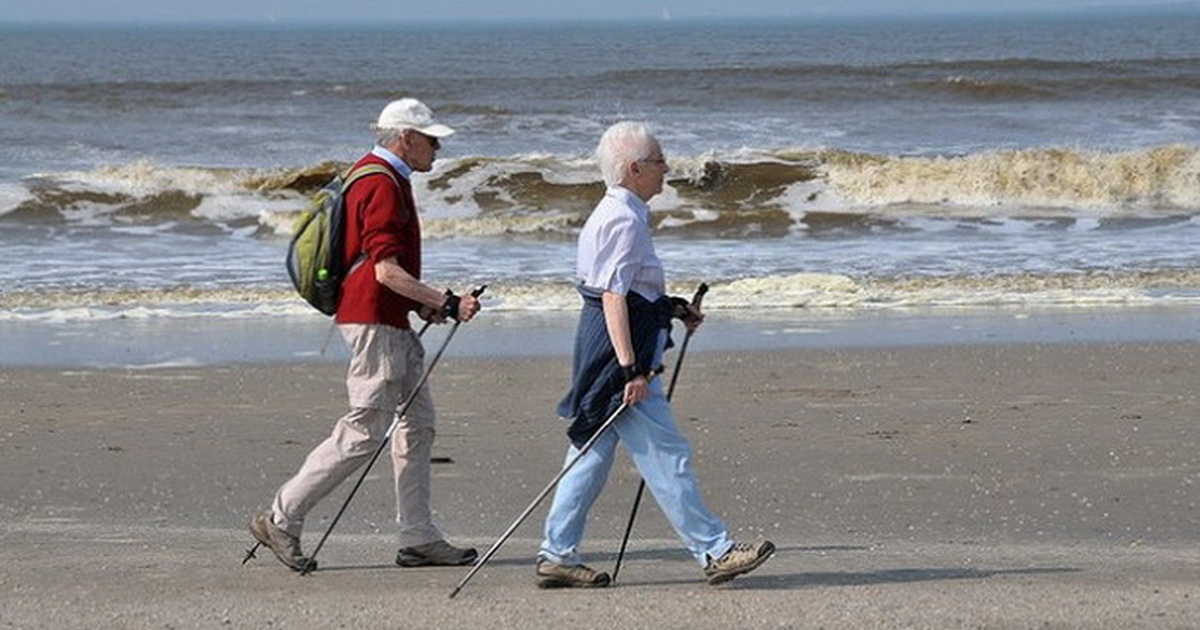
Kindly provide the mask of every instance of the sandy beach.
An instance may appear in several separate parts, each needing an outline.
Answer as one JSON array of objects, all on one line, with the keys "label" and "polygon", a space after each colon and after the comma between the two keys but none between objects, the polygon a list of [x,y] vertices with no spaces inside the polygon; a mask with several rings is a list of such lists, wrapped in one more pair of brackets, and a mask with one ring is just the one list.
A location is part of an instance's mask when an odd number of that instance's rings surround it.
[{"label": "sandy beach", "polygon": [[[342,364],[330,360],[157,369],[10,368],[0,372],[0,533],[0,628],[532,628],[1200,628],[1199,405],[1195,391],[1200,345],[1183,342],[1081,343],[1007,343],[731,351],[691,347],[676,394],[677,419],[696,446],[696,463],[709,503],[740,538],[770,538],[780,551],[758,571],[720,588],[708,587],[651,502],[644,504],[617,586],[595,592],[545,592],[534,587],[532,562],[546,506],[541,506],[455,600],[447,597],[467,569],[397,569],[387,459],[378,463],[320,555],[321,570],[304,578],[286,569],[266,552],[241,565],[251,539],[245,526],[343,410]],[[434,509],[453,541],[487,549],[555,473],[565,451],[564,425],[551,414],[567,378],[568,356],[445,357],[432,381],[440,410]],[[636,487],[636,473],[623,458],[592,514],[586,549],[591,565],[611,569]],[[305,534],[306,549],[314,546],[348,490],[346,486],[314,511]]]}]

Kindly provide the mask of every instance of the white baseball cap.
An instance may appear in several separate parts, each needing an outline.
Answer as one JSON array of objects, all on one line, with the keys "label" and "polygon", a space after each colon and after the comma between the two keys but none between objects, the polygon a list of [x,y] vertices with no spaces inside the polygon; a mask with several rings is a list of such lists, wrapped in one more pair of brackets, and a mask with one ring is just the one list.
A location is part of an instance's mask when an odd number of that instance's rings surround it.
[{"label": "white baseball cap", "polygon": [[376,125],[376,129],[412,129],[431,137],[440,138],[448,136],[454,133],[453,129],[434,120],[432,112],[429,107],[418,100],[411,98],[403,98],[388,103],[381,112]]}]

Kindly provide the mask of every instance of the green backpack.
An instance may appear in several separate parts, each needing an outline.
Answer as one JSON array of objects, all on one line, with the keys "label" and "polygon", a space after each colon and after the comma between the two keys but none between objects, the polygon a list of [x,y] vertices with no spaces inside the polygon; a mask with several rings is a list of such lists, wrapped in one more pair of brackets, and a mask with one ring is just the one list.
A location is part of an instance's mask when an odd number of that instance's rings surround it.
[{"label": "green backpack", "polygon": [[398,185],[393,174],[387,167],[377,164],[368,164],[343,174],[339,174],[313,195],[306,208],[294,223],[286,260],[287,271],[296,290],[308,303],[324,314],[331,316],[336,313],[342,281],[354,267],[346,268],[344,262],[345,234],[345,210],[344,195],[351,185],[362,177],[374,174],[385,174]]}]

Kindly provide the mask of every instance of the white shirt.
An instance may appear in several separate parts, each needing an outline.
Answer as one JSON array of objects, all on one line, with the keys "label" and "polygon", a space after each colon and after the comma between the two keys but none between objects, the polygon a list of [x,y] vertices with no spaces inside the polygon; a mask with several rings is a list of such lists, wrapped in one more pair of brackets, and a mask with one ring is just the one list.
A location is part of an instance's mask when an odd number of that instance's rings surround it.
[{"label": "white shirt", "polygon": [[625,295],[632,291],[653,302],[665,294],[665,281],[662,264],[655,251],[651,237],[649,205],[624,187],[609,187],[604,197],[593,211],[579,235],[577,255],[577,273],[580,281],[585,287]]}]

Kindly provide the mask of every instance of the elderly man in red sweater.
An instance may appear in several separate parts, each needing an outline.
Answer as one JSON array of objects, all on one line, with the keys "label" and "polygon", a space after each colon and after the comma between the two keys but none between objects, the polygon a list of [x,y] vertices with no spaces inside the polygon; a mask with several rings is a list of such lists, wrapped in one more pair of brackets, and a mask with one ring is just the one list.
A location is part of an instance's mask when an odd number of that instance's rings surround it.
[{"label": "elderly man in red sweater", "polygon": [[[284,564],[297,571],[311,570],[299,544],[305,515],[334,488],[369,460],[384,439],[398,405],[411,396],[424,370],[424,348],[410,324],[411,312],[430,322],[469,321],[481,308],[477,298],[435,288],[421,281],[421,229],[410,181],[413,172],[430,172],[442,139],[453,133],[453,129],[435,121],[430,109],[416,99],[406,98],[389,103],[380,114],[375,127],[377,145],[353,166],[382,165],[387,170],[359,178],[346,193],[346,264],[353,267],[343,284],[335,321],[351,352],[347,381],[350,411],[337,421],[330,436],[310,453],[298,472],[278,489],[271,507],[254,517],[249,528],[257,540],[271,549]],[[391,449],[394,473],[400,548],[395,561],[399,566],[464,565],[476,560],[477,550],[452,546],[432,521],[430,501],[431,448],[434,438],[434,406],[427,386],[421,388],[394,432]]]}]

